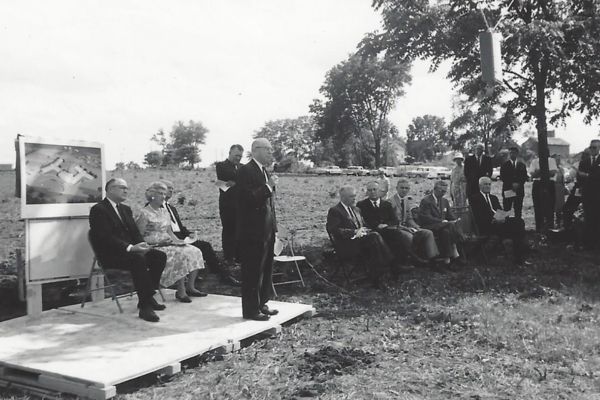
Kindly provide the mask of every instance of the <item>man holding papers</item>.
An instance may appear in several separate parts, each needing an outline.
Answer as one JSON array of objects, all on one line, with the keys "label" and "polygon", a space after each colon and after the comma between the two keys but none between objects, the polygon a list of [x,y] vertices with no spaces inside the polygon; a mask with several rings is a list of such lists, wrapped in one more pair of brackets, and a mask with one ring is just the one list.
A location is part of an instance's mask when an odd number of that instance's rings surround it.
[{"label": "man holding papers", "polygon": [[528,178],[526,165],[521,161],[517,159],[519,148],[514,146],[509,149],[510,153],[510,158],[501,165],[500,174],[500,178],[503,182],[502,187],[503,207],[505,211],[510,211],[514,206],[514,215],[517,219],[522,217],[522,211],[524,195],[524,185]]},{"label": "man holding papers", "polygon": [[525,238],[525,225],[522,218],[510,217],[503,211],[498,198],[494,195],[490,194],[491,186],[491,179],[487,177],[481,177],[479,181],[480,192],[470,197],[470,204],[476,224],[481,234],[488,235],[497,235],[503,239],[511,239],[513,243],[513,252],[515,263],[519,265],[525,265],[530,264],[524,259],[528,248]]}]

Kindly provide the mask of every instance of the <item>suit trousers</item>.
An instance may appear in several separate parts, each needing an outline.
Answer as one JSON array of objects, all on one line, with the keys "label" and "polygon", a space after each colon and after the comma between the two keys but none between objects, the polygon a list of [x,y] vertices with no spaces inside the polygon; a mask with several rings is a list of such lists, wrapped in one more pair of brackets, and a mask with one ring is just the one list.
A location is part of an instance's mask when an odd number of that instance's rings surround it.
[{"label": "suit trousers", "polygon": [[[408,255],[412,253],[412,245],[413,239],[412,234],[394,227],[389,227],[377,230],[393,255],[396,262],[405,261]],[[397,264],[390,263],[390,268],[393,274],[398,272]]]},{"label": "suit trousers", "polygon": [[596,249],[600,247],[600,194],[586,194],[585,191],[583,196],[584,226],[584,246],[588,249]]},{"label": "suit trousers", "polygon": [[125,259],[114,266],[108,266],[108,268],[112,268],[126,270],[131,273],[134,286],[138,296],[140,306],[146,305],[155,292],[159,287],[160,278],[166,262],[166,254],[156,249],[152,249],[144,254],[138,253],[128,253]]},{"label": "suit trousers", "polygon": [[231,204],[231,201],[225,199],[223,194],[220,194],[219,203],[219,211],[222,227],[222,246],[224,259],[228,261],[238,260],[240,255],[236,231],[237,229],[237,221],[236,214],[237,212],[235,204]]},{"label": "suit trousers", "polygon": [[362,237],[355,239],[360,247],[360,254],[366,257],[369,277],[373,283],[377,283],[383,271],[387,265],[389,265],[393,258],[393,256],[383,238],[378,232],[373,231]]},{"label": "suit trousers", "polygon": [[523,220],[524,219],[508,217],[504,222],[493,222],[491,226],[492,234],[495,234],[502,238],[512,239],[513,243],[513,253],[516,261],[520,261],[522,260],[526,250],[525,235],[525,224]]},{"label": "suit trousers", "polygon": [[435,257],[440,254],[435,239],[434,234],[431,230],[427,229],[420,229],[413,234],[413,248],[418,256],[427,260]]},{"label": "suit trousers", "polygon": [[506,211],[510,211],[514,206],[514,216],[517,218],[522,218],[522,212],[524,197],[524,195],[518,195],[515,197],[509,198],[505,198],[503,193],[503,209]]},{"label": "suit trousers", "polygon": [[459,256],[456,245],[459,241],[461,234],[458,227],[453,223],[440,223],[429,227],[428,227],[434,234],[435,236],[440,255],[445,258],[453,258]]},{"label": "suit trousers", "polygon": [[263,242],[248,241],[240,243],[242,283],[241,285],[242,301],[242,312],[244,317],[251,317],[258,314],[261,307],[267,303],[272,297],[274,293],[272,279],[275,233],[271,232]]},{"label": "suit trousers", "polygon": [[199,249],[200,249],[203,255],[204,261],[205,259],[207,269],[212,273],[217,274],[221,276],[228,275],[229,273],[222,264],[219,260],[211,244],[205,241],[197,240],[191,244]]},{"label": "suit trousers", "polygon": [[554,181],[550,181],[545,188],[540,180],[534,180],[532,188],[532,198],[533,202],[536,228],[536,232],[541,232],[547,229],[551,229],[553,227],[554,217],[555,190]]}]

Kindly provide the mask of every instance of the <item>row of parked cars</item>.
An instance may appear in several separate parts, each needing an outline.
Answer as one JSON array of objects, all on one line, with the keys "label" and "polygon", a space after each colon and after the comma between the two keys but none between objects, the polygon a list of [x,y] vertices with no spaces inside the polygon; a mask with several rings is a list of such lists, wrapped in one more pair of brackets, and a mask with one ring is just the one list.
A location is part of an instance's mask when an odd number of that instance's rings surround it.
[{"label": "row of parked cars", "polygon": [[418,165],[403,165],[395,167],[383,167],[372,170],[366,169],[361,166],[349,166],[345,168],[341,168],[338,166],[316,167],[312,172],[319,175],[343,175],[366,176],[374,176],[379,175],[381,171],[388,177],[396,176],[398,177],[403,176],[411,178],[444,179],[450,179],[451,169],[446,167]]}]

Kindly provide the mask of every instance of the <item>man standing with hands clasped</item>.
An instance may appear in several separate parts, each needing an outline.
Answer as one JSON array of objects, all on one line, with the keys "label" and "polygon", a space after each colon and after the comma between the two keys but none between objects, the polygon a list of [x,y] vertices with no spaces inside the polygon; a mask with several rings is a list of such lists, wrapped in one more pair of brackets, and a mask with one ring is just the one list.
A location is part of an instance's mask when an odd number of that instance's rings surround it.
[{"label": "man standing with hands clasped", "polygon": [[500,178],[502,182],[502,187],[503,209],[507,211],[514,207],[514,215],[517,219],[522,217],[522,212],[524,196],[524,185],[528,178],[527,167],[523,162],[517,159],[519,152],[519,148],[514,146],[509,149],[510,154],[509,159],[502,164],[500,171]]},{"label": "man standing with hands clasped", "polygon": [[267,303],[273,295],[272,275],[275,235],[277,230],[274,203],[274,198],[278,177],[267,172],[266,167],[270,166],[273,160],[271,143],[265,138],[258,138],[253,141],[251,148],[252,159],[238,170],[237,183],[239,187],[238,208],[239,227],[238,232],[238,242],[240,246],[242,281],[242,310],[243,318],[261,321],[268,321],[271,315],[276,315],[279,311],[268,308]]}]

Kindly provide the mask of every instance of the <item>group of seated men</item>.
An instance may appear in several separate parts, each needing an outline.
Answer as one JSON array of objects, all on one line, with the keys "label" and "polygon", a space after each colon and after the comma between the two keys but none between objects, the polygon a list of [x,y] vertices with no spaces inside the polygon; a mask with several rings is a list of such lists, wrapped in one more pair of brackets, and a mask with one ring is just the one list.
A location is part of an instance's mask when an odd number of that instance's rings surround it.
[{"label": "group of seated men", "polygon": [[[449,187],[445,181],[436,181],[432,192],[424,197],[416,207],[409,195],[410,189],[410,180],[401,177],[397,182],[396,193],[387,200],[382,196],[377,181],[370,181],[366,186],[367,198],[356,203],[356,189],[352,186],[344,186],[339,190],[340,202],[328,210],[326,229],[335,243],[336,251],[351,257],[360,257],[365,261],[371,282],[376,287],[380,286],[383,271],[388,268],[392,279],[397,279],[408,261],[420,266],[425,265],[450,268],[455,264],[464,263],[459,250],[464,237],[459,220],[454,214],[449,201],[444,197]],[[483,176],[479,181],[479,191],[471,195],[470,202],[473,216],[481,234],[498,236],[503,239],[511,239],[513,243],[513,255],[516,264],[524,264],[527,249],[523,219],[515,217],[495,218],[496,212],[502,209],[498,198],[490,193],[491,180]]]}]

